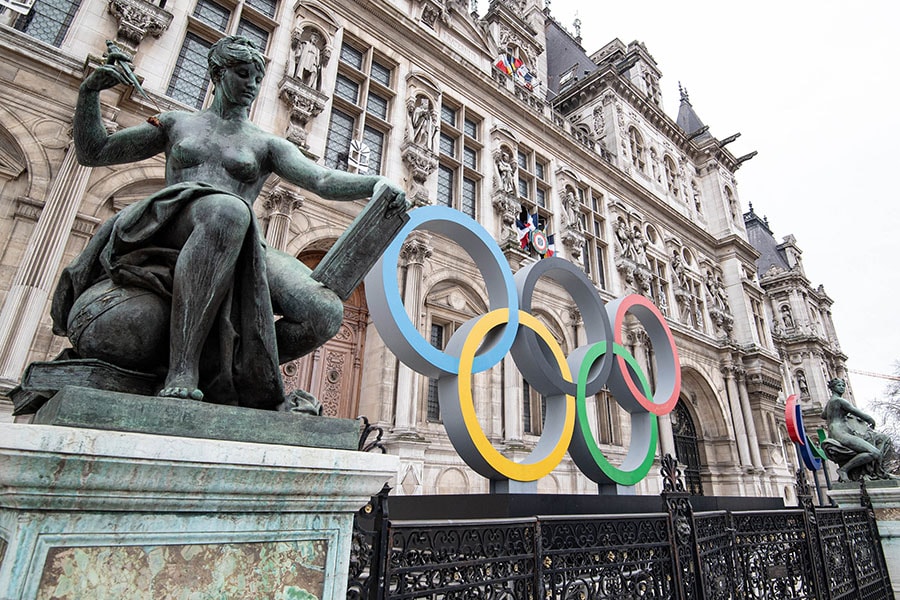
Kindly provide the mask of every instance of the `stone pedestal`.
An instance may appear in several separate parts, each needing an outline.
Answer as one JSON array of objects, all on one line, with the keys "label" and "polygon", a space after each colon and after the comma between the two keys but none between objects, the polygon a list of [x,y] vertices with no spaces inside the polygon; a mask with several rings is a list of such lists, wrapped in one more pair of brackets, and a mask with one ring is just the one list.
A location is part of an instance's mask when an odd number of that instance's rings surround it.
[{"label": "stone pedestal", "polygon": [[359,452],[40,425],[0,424],[0,600],[115,598],[145,599],[234,598],[268,598],[282,600],[335,599],[345,597],[353,514],[397,472],[398,457]]},{"label": "stone pedestal", "polygon": [[[895,598],[900,598],[900,480],[879,480],[866,482],[866,486],[874,511],[883,550]],[[861,502],[860,487],[858,483],[835,483],[828,494],[842,508],[860,507]]]}]

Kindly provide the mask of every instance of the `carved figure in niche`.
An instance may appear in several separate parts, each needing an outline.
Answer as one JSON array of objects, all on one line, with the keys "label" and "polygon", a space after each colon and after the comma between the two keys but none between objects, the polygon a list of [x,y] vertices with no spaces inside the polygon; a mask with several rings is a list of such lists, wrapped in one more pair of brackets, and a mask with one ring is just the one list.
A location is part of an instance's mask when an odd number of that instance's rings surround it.
[{"label": "carved figure in niche", "polygon": [[504,147],[495,159],[496,168],[501,190],[510,194],[516,194],[516,189],[515,180],[516,166],[513,162],[509,150]]},{"label": "carved figure in niche", "polygon": [[873,417],[854,406],[842,397],[846,390],[846,383],[841,379],[836,378],[829,381],[828,387],[832,392],[832,398],[827,402],[822,415],[826,422],[829,437],[822,444],[822,449],[828,458],[839,465],[838,473],[840,481],[858,481],[862,479],[889,479],[896,478],[887,472],[886,467],[893,459],[894,449],[890,436],[875,431],[876,422]]},{"label": "carved figure in niche", "polygon": [[798,388],[803,396],[808,396],[809,392],[808,383],[805,374],[802,370],[797,370],[796,376]]},{"label": "carved figure in niche", "polygon": [[786,329],[790,329],[794,328],[794,323],[789,305],[783,305],[781,308],[783,322]]},{"label": "carved figure in niche", "polygon": [[431,151],[434,151],[434,138],[437,131],[438,118],[436,111],[432,109],[431,101],[426,96],[420,96],[417,102],[411,100],[408,105],[408,112],[412,142]]},{"label": "carved figure in niche", "polygon": [[[166,188],[129,206],[101,226],[80,255],[64,271],[55,292],[51,311],[54,333],[68,336],[79,356],[99,359],[120,367],[158,374],[163,389],[157,395],[276,410],[285,401],[279,366],[314,350],[339,331],[344,307],[336,294],[312,278],[310,269],[293,257],[263,243],[252,205],[269,175],[273,173],[326,199],[349,201],[377,195],[386,190],[393,195],[386,214],[396,214],[407,207],[404,191],[383,177],[358,175],[324,168],[307,159],[290,141],[257,128],[247,117],[265,73],[265,58],[249,39],[230,35],[213,44],[208,53],[209,75],[215,86],[212,106],[199,112],[165,111],[156,120],[108,134],[101,119],[99,94],[126,80],[113,65],[102,65],[82,82],[76,106],[73,137],[79,161],[86,166],[103,166],[144,160],[164,151],[166,159]],[[134,308],[122,311],[97,309],[111,296],[134,300]]]},{"label": "carved figure in niche", "polygon": [[314,29],[311,29],[309,36],[306,40],[301,40],[296,48],[294,56],[295,65],[294,72],[294,77],[298,79],[304,84],[313,89],[317,89],[321,65],[320,33]]},{"label": "carved figure in niche", "polygon": [[649,261],[646,254],[646,247],[650,244],[645,238],[641,230],[638,226],[634,226],[632,231],[631,238],[632,249],[635,262],[641,265],[649,266]]},{"label": "carved figure in niche", "polygon": [[707,290],[707,294],[711,303],[714,308],[722,312],[726,313],[730,312],[729,308],[727,295],[724,289],[724,285],[720,277],[714,277],[711,271],[707,271],[707,276],[705,282]]},{"label": "carved figure in niche", "polygon": [[674,283],[681,289],[688,289],[689,285],[689,282],[686,269],[680,253],[677,249],[673,251],[672,264],[672,268],[674,276]]},{"label": "carved figure in niche", "polygon": [[575,193],[572,188],[567,186],[562,198],[563,206],[563,211],[564,225],[578,232],[581,228],[579,218],[578,202]]},{"label": "carved figure in niche", "polygon": [[620,216],[617,222],[615,232],[616,236],[617,246],[620,254],[623,258],[632,259],[634,258],[634,253],[631,236],[626,223]]}]

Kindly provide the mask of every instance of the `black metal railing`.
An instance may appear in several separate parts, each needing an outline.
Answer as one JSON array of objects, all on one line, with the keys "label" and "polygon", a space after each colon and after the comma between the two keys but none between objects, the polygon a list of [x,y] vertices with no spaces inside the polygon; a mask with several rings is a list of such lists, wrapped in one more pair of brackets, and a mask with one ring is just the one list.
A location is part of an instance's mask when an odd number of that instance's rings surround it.
[{"label": "black metal railing", "polygon": [[[871,505],[848,509],[814,507],[804,475],[798,474],[799,507],[770,510],[694,510],[694,505],[708,507],[712,501],[689,495],[673,458],[663,459],[664,488],[660,512],[645,511],[638,514],[570,515],[450,520],[389,518],[387,487],[356,515],[348,597],[353,600],[480,599],[495,600],[677,599],[682,600],[794,599],[799,600],[888,599],[893,597]],[[638,498],[626,504],[639,511],[649,505]],[[484,500],[486,513],[497,506]]]}]

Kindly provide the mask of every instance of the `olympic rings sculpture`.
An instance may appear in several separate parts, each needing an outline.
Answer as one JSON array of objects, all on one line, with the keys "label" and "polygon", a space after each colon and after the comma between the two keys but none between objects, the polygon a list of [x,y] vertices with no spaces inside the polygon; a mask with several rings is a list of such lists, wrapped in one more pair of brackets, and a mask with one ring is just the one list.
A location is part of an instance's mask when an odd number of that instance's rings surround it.
[{"label": "olympic rings sculpture", "polygon": [[[680,363],[672,335],[661,312],[645,297],[631,294],[605,305],[585,273],[578,266],[555,256],[524,267],[514,276],[500,248],[487,231],[473,219],[449,207],[429,206],[409,212],[410,219],[365,279],[368,306],[375,325],[388,348],[407,366],[426,376],[438,379],[438,396],[442,419],[453,447],[474,471],[492,480],[535,481],[550,473],[562,460],[567,450],[582,473],[599,484],[633,485],[645,477],[653,464],[658,438],[658,416],[668,414],[677,402],[681,386]],[[417,330],[404,307],[397,283],[397,266],[403,242],[413,230],[426,230],[451,238],[469,254],[482,274],[488,292],[489,312],[466,322],[452,335],[444,351],[433,347]],[[511,461],[494,448],[478,422],[471,388],[472,375],[486,370],[501,362],[508,352],[528,384],[547,398],[544,429],[534,450],[521,462]],[[534,287],[543,276],[556,282],[569,293],[583,318],[587,342],[566,356],[548,329],[530,311]],[[586,400],[607,385],[617,402],[630,414],[632,428],[631,445],[621,466],[614,466],[601,451],[589,423]],[[635,316],[649,336],[656,356],[656,391],[652,391],[647,376],[623,344],[622,331],[625,318],[629,313]]]},{"label": "olympic rings sculpture", "polygon": [[792,394],[786,399],[785,408],[786,425],[790,439],[796,446],[797,451],[807,469],[813,471],[820,470],[827,458],[820,445],[815,445],[806,434],[799,398],[797,394]]}]

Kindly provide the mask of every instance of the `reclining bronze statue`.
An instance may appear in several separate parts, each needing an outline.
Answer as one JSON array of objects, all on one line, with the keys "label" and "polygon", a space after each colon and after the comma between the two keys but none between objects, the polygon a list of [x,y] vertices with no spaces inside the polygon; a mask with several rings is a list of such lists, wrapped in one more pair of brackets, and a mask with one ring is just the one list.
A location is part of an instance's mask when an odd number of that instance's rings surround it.
[{"label": "reclining bronze statue", "polygon": [[[343,317],[341,297],[313,277],[310,269],[290,255],[266,245],[251,206],[271,173],[324,198],[347,201],[371,197],[387,198],[384,220],[394,219],[408,208],[404,191],[381,176],[348,173],[325,168],[312,162],[287,140],[263,131],[248,120],[249,109],[258,94],[265,70],[265,58],[249,39],[230,35],[213,44],[208,55],[209,73],[215,88],[211,106],[198,112],[171,111],[109,135],[101,119],[99,93],[120,83],[132,83],[112,60],[94,70],[81,84],[74,119],[74,141],[79,161],[86,166],[106,166],[142,160],[163,152],[166,158],[166,188],[126,208],[101,226],[80,255],[64,271],[53,298],[51,313],[55,334],[69,336],[76,358],[101,360],[118,368],[157,374],[162,382],[156,395],[275,410],[285,401],[279,365],[298,358],[323,344],[337,332]],[[390,242],[390,230],[378,233]]]},{"label": "reclining bronze statue", "polygon": [[828,458],[839,465],[838,473],[840,481],[858,481],[862,479],[889,479],[894,478],[886,469],[894,454],[893,444],[889,436],[875,431],[875,419],[842,397],[846,390],[846,383],[841,379],[835,378],[828,382],[828,387],[832,392],[832,396],[824,408],[823,417],[826,422],[829,437],[822,442],[821,447]]}]

